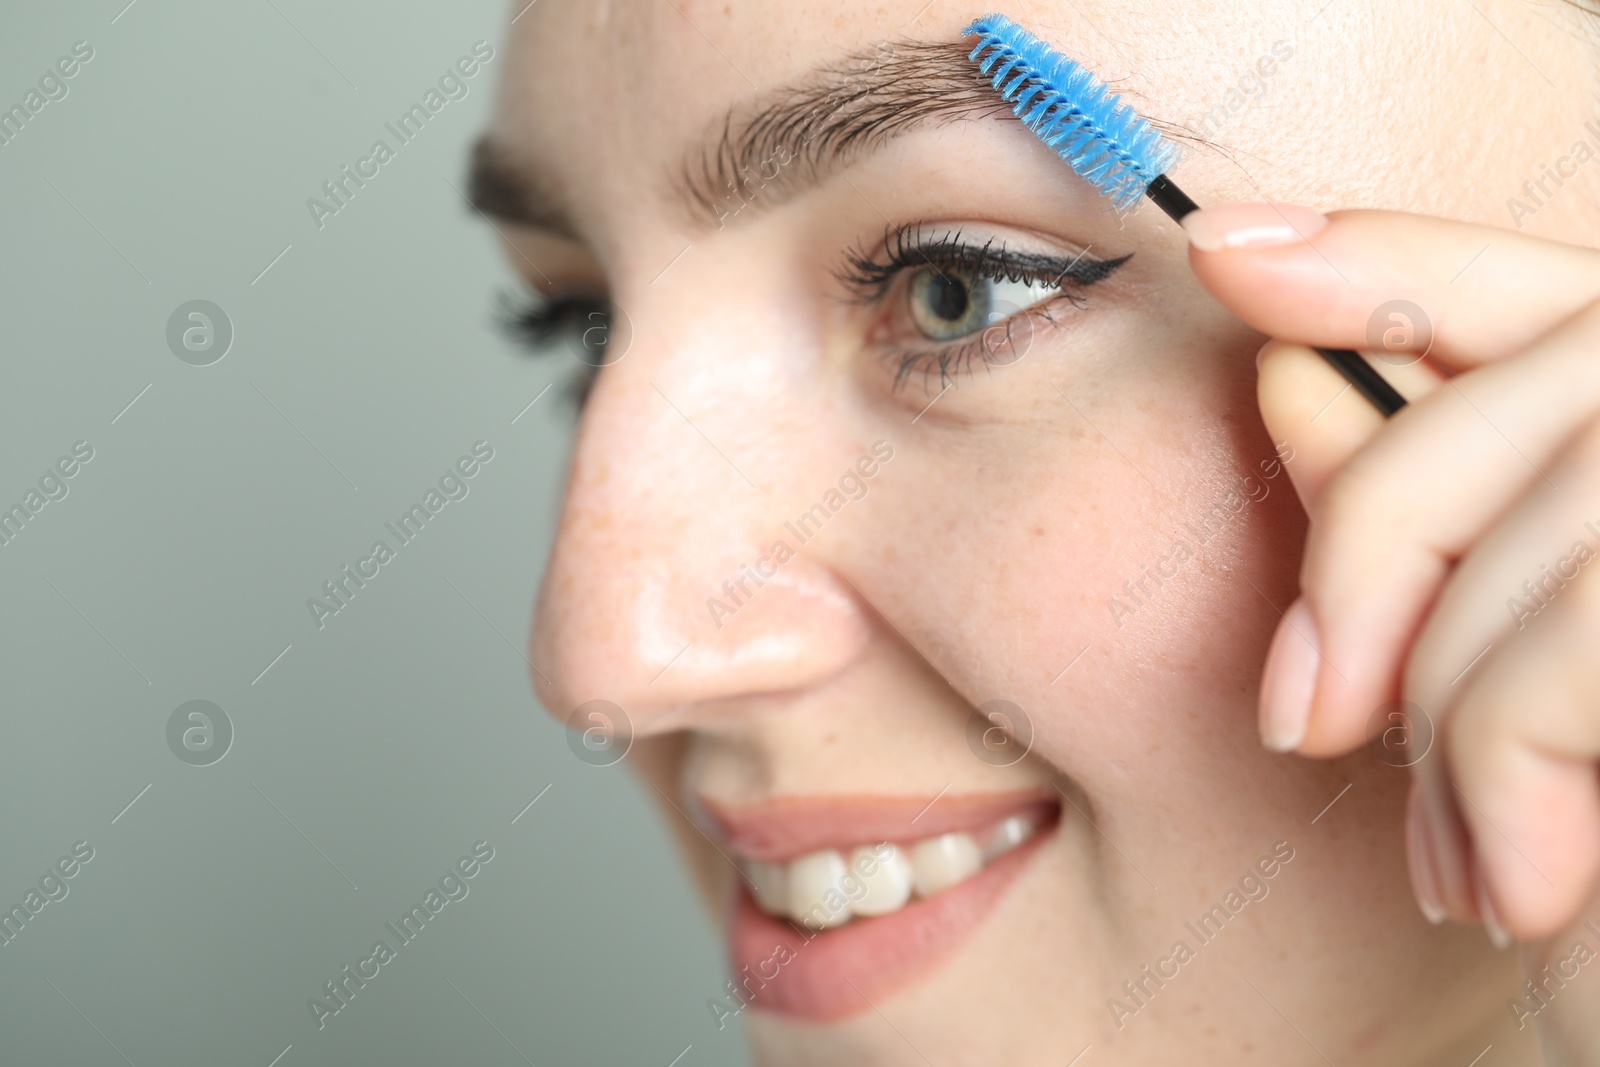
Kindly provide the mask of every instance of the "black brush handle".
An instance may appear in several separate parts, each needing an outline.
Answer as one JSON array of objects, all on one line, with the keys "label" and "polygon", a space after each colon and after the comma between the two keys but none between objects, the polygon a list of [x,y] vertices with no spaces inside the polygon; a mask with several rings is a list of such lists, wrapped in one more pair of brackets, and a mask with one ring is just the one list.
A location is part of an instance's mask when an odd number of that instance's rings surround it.
[{"label": "black brush handle", "polygon": [[1407,400],[1371,366],[1360,354],[1351,350],[1316,347],[1315,351],[1331,365],[1386,418],[1393,415],[1407,404]]},{"label": "black brush handle", "polygon": [[1149,198],[1175,221],[1180,223],[1185,216],[1199,209],[1198,205],[1164,175],[1155,179],[1147,188],[1145,194]]},{"label": "black brush handle", "polygon": [[[1351,350],[1316,347],[1315,350],[1381,413],[1387,418],[1405,406],[1407,402],[1362,356]],[[1163,174],[1147,187],[1145,195],[1176,222],[1181,222],[1186,215],[1199,209],[1197,204]]]}]

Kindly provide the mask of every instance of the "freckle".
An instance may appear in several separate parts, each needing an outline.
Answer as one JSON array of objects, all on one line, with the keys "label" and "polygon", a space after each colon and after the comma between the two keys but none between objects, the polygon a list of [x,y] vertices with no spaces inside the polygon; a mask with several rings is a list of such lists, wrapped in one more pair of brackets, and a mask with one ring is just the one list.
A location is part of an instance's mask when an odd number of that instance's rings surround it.
[{"label": "freckle", "polygon": [[1045,528],[1041,526],[1034,526],[1031,531],[1034,537],[1043,537],[1047,534]]}]

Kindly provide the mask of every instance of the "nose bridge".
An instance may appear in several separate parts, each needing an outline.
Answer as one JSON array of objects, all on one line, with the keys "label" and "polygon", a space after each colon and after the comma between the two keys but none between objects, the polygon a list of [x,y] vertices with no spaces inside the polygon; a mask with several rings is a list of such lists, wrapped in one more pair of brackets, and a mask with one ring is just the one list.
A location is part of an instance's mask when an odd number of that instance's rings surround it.
[{"label": "nose bridge", "polygon": [[633,301],[634,335],[628,352],[601,373],[584,416],[558,533],[536,613],[532,653],[535,666],[551,681],[535,687],[551,712],[560,718],[587,700],[604,699],[623,707],[641,733],[681,722],[681,712],[722,700],[800,686],[838,669],[860,651],[868,632],[858,604],[827,558],[785,526],[792,485],[801,484],[829,430],[798,408],[826,408],[806,386],[785,379],[795,371],[784,352],[761,338],[795,336],[746,308],[737,323],[707,307],[695,319],[658,310],[704,304],[703,287],[684,292],[665,288]]}]

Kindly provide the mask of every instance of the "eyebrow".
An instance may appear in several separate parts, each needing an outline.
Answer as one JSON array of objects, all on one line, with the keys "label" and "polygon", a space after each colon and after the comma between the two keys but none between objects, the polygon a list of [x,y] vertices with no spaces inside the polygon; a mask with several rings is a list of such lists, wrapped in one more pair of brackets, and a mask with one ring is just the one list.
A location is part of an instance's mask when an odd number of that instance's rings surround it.
[{"label": "eyebrow", "polygon": [[[829,175],[916,128],[977,118],[1011,116],[1011,108],[997,97],[990,82],[968,58],[969,48],[960,42],[886,41],[815,68],[801,80],[727,110],[667,176],[664,192],[694,227],[721,229],[739,216],[771,209],[825,180]],[[520,159],[508,146],[485,135],[474,147],[468,199],[482,212],[508,221],[575,238],[578,227],[554,177]]]},{"label": "eyebrow", "polygon": [[958,42],[887,41],[816,69],[807,78],[746,106],[730,109],[702,143],[690,151],[669,184],[673,197],[696,223],[719,228],[749,207],[770,208],[818,184],[837,169],[877,150],[896,137],[929,124],[1010,113],[1010,108],[996,96],[987,78],[968,59],[968,47]]},{"label": "eyebrow", "polygon": [[472,149],[469,164],[467,199],[472,207],[489,218],[548,231],[559,236],[577,239],[577,229],[569,209],[550,181],[537,167],[528,165],[503,142],[486,134],[479,137]]},{"label": "eyebrow", "polygon": [[[749,208],[771,208],[825,179],[830,173],[916,127],[936,121],[1010,112],[968,58],[968,48],[960,43],[885,41],[817,68],[800,81],[728,110],[668,176],[665,192],[694,225],[717,228]],[[554,179],[490,134],[474,144],[467,195],[476,209],[505,221],[575,237],[577,227]]]}]

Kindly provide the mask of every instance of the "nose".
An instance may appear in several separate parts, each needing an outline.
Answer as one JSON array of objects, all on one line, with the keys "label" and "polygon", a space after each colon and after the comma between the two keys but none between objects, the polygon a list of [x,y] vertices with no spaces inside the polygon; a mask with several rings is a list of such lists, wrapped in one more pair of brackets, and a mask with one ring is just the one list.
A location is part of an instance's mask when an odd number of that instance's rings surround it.
[{"label": "nose", "polygon": [[785,319],[780,298],[769,313],[744,300],[737,316],[705,306],[706,292],[746,293],[750,281],[685,270],[675,280],[629,298],[634,337],[627,353],[599,374],[583,415],[558,532],[537,604],[531,644],[535,693],[552,715],[564,721],[589,700],[606,700],[624,709],[637,736],[690,726],[710,708],[725,715],[729,701],[817,684],[858,658],[870,639],[869,619],[841,564],[843,537],[824,538],[809,508],[856,458],[849,427],[833,422],[815,376],[799,373],[816,356],[803,350],[808,331]]}]

